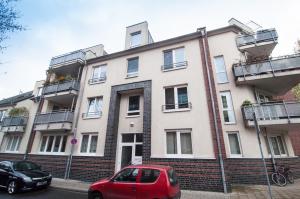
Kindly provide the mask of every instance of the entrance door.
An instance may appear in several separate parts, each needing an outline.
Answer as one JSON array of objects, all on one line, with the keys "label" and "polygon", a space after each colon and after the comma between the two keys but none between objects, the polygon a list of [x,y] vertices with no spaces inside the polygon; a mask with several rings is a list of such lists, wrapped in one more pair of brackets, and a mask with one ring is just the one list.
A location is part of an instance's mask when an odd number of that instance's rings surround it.
[{"label": "entrance door", "polygon": [[131,133],[127,134],[121,134],[121,138],[120,142],[119,153],[120,154],[117,161],[117,170],[119,170],[129,165],[133,165],[142,164],[142,160],[143,140],[143,134],[141,133]]}]

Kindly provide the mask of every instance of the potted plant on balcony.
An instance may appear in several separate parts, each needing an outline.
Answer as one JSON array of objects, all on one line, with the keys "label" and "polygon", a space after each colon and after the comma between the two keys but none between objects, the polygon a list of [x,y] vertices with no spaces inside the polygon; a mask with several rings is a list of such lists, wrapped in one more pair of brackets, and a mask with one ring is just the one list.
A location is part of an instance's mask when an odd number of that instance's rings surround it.
[{"label": "potted plant on balcony", "polygon": [[15,107],[11,109],[8,114],[10,117],[15,117],[24,116],[28,116],[29,114],[29,112],[27,108],[25,107]]},{"label": "potted plant on balcony", "polygon": [[242,107],[249,106],[253,105],[251,104],[253,103],[249,100],[244,100],[242,104]]}]

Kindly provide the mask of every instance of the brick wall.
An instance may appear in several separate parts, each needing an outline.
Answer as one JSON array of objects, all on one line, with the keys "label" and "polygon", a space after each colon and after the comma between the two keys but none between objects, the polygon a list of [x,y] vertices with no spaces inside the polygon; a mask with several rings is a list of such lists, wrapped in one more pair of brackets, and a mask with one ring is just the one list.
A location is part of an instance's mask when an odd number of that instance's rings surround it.
[{"label": "brick wall", "polygon": [[24,154],[20,154],[8,153],[0,153],[0,161],[10,160],[13,161],[23,160],[24,156]]}]

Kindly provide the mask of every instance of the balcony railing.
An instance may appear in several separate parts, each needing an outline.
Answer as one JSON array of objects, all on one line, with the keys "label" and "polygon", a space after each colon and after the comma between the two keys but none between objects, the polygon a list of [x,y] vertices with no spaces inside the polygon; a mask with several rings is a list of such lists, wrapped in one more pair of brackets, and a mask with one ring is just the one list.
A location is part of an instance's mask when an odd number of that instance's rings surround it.
[{"label": "balcony railing", "polygon": [[90,84],[94,84],[102,82],[105,82],[106,80],[106,75],[102,77],[89,79],[88,82]]},{"label": "balcony railing", "polygon": [[237,37],[236,40],[237,46],[240,47],[248,45],[260,43],[265,42],[272,41],[276,42],[278,38],[278,37],[277,33],[275,29],[268,29],[264,30],[258,31],[254,34],[250,35],[242,35]]},{"label": "balcony railing", "polygon": [[188,63],[187,61],[182,61],[184,62],[179,62],[175,63],[162,65],[161,68],[162,71],[174,70],[175,69],[183,68],[187,67]]},{"label": "balcony railing", "polygon": [[275,73],[287,71],[296,69],[300,68],[300,54],[293,54],[295,55],[282,56],[259,62],[246,64],[247,63],[238,64],[234,64],[233,67],[233,71],[234,75],[236,78],[240,77],[244,77],[257,75],[266,74],[273,74],[275,77]]},{"label": "balcony railing", "polygon": [[42,124],[59,123],[64,123],[66,122],[71,123],[73,122],[74,112],[68,111],[57,111],[59,112],[41,113],[36,115],[35,119],[34,124]]},{"label": "balcony railing", "polygon": [[50,85],[44,86],[43,91],[43,95],[51,94],[60,92],[74,90],[78,91],[79,89],[79,82],[75,80],[71,81],[69,81],[61,83],[52,84]]},{"label": "balcony railing", "polygon": [[300,118],[300,102],[290,101],[292,102],[288,102],[282,101],[284,102],[271,102],[260,104],[254,104],[250,106],[242,107],[242,111],[244,119],[244,120],[248,120],[253,121],[253,113],[254,111],[258,120],[272,120],[287,119],[289,120],[295,118]]},{"label": "balcony railing", "polygon": [[82,64],[84,63],[85,59],[85,52],[81,50],[77,50],[79,51],[76,51],[69,53],[58,56],[52,58],[50,63],[50,67],[54,67],[58,65],[66,65],[71,63],[78,62]]},{"label": "balcony railing", "polygon": [[23,116],[19,116],[17,117],[9,117],[3,118],[2,122],[0,122],[0,126],[4,127],[13,126],[25,126],[27,124],[28,118],[28,117]]},{"label": "balcony railing", "polygon": [[171,111],[182,110],[191,109],[192,107],[192,103],[190,102],[186,102],[188,103],[172,104],[168,104],[162,105],[162,111]]}]

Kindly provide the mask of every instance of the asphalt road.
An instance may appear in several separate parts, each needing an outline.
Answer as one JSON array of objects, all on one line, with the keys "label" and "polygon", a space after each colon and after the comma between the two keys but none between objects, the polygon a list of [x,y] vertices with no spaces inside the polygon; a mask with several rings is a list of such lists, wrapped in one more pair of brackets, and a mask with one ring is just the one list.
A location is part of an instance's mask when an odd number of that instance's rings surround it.
[{"label": "asphalt road", "polygon": [[51,187],[47,189],[46,189],[31,191],[26,192],[18,193],[14,195],[8,195],[6,191],[1,189],[0,192],[0,198],[3,199],[87,199],[87,193],[78,192],[52,188]]}]

